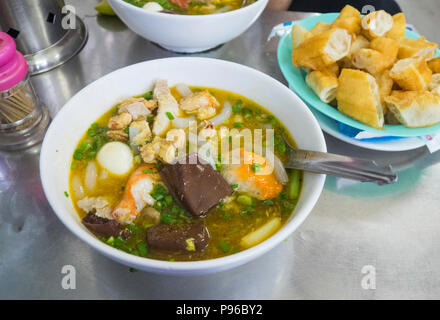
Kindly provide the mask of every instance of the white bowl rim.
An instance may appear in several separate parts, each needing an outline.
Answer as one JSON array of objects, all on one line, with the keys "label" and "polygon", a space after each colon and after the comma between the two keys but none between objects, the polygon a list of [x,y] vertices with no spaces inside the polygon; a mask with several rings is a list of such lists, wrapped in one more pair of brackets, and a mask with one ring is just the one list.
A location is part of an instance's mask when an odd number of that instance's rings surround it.
[{"label": "white bowl rim", "polygon": [[123,6],[128,7],[132,7],[139,12],[142,12],[148,15],[154,15],[156,16],[161,15],[165,17],[170,18],[177,20],[193,20],[197,19],[201,20],[203,19],[207,19],[207,17],[213,17],[213,18],[238,15],[242,12],[246,10],[252,10],[252,8],[258,4],[258,5],[263,2],[268,2],[268,0],[258,0],[251,4],[241,8],[230,11],[210,14],[198,15],[189,15],[175,14],[171,14],[160,12],[150,11],[144,10],[144,9],[131,4],[123,0],[112,0],[115,1],[119,1]]},{"label": "white bowl rim", "polygon": [[303,104],[304,111],[314,120],[312,130],[318,133],[319,138],[317,151],[326,152],[327,150],[323,133],[316,119],[301,99],[292,91],[277,80],[262,72],[253,68],[233,62],[224,60],[200,57],[171,57],[166,58],[144,61],[115,70],[103,76],[84,87],[66,102],[53,120],[47,131],[41,147],[40,160],[40,176],[44,192],[51,207],[63,224],[80,239],[101,253],[121,263],[132,266],[141,266],[146,270],[157,273],[184,274],[193,271],[201,271],[199,274],[224,270],[232,266],[240,265],[260,256],[280,243],[294,232],[303,222],[310,213],[318,200],[324,186],[326,175],[306,173],[315,176],[315,188],[311,191],[308,202],[304,205],[301,214],[297,213],[292,220],[287,222],[272,236],[254,247],[223,257],[205,260],[175,262],[139,257],[114,248],[102,242],[98,238],[81,227],[70,214],[64,214],[64,209],[58,196],[47,191],[51,189],[46,178],[51,172],[49,150],[55,147],[48,145],[48,139],[64,114],[77,107],[69,102],[74,98],[87,90],[92,90],[100,81],[104,81],[107,77],[111,77],[130,68],[136,68],[139,64],[165,62],[178,59],[183,63],[187,61],[201,61],[235,65],[239,69],[244,69],[255,74],[283,90],[292,97],[295,103]]}]

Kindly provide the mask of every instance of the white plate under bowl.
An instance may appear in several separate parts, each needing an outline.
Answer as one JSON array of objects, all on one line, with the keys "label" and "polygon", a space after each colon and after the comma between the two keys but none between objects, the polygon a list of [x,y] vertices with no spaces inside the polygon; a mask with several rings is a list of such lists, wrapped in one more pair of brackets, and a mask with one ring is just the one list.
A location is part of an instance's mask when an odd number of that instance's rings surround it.
[{"label": "white plate under bowl", "polygon": [[323,131],[336,138],[343,141],[356,146],[368,149],[382,151],[387,151],[391,152],[396,151],[406,151],[416,149],[424,146],[425,144],[422,140],[416,137],[401,138],[387,141],[361,141],[347,136],[341,133],[338,128],[338,122],[335,120],[328,117],[314,108],[310,108],[315,117],[318,121]]},{"label": "white plate under bowl", "polygon": [[229,256],[209,260],[186,262],[175,262],[156,260],[135,256],[116,249],[103,243],[83,226],[70,198],[65,197],[64,192],[69,189],[69,175],[73,152],[82,136],[89,126],[114,105],[126,98],[140,94],[150,89],[158,78],[167,79],[171,86],[181,82],[191,85],[213,87],[238,93],[252,99],[266,108],[282,121],[284,125],[294,138],[299,148],[325,152],[326,148],[324,136],[314,116],[300,98],[278,81],[261,72],[242,65],[218,59],[196,58],[185,57],[154,60],[143,62],[120,69],[101,78],[84,88],[68,101],[51,123],[42,145],[40,160],[40,174],[45,194],[53,210],[70,231],[93,248],[110,258],[123,264],[142,270],[171,275],[197,275],[221,271],[243,264],[258,257],[280,243],[296,230],[309,214],[318,200],[325,182],[325,175],[305,173],[301,194],[297,205],[288,221],[277,233],[257,246]]}]

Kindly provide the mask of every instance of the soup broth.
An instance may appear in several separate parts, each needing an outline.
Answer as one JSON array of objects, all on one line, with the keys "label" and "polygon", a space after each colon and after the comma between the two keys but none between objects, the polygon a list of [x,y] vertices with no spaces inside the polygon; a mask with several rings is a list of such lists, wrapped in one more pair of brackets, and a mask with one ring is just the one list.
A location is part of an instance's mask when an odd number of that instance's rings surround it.
[{"label": "soup broth", "polygon": [[219,13],[235,10],[251,4],[258,0],[249,0],[245,1],[239,0],[204,0],[192,1],[178,0],[174,1],[160,0],[123,0],[129,3],[136,6],[141,7],[145,6],[149,2],[155,2],[161,5],[164,10],[172,11],[172,12],[180,14],[199,15]]},{"label": "soup broth", "polygon": [[[189,261],[211,259],[225,256],[239,252],[264,240],[281,228],[291,216],[299,197],[302,180],[302,173],[295,170],[288,171],[288,181],[281,185],[282,191],[269,190],[273,196],[276,191],[276,196],[268,198],[257,197],[245,187],[252,180],[245,178],[243,182],[227,180],[234,192],[222,200],[205,214],[198,216],[190,214],[187,208],[179,202],[162,182],[163,178],[157,174],[161,169],[159,158],[151,162],[151,169],[142,170],[143,174],[155,176],[158,180],[150,194],[154,200],[154,205],[145,205],[160,214],[160,218],[140,213],[130,222],[121,221],[121,232],[116,236],[97,235],[101,240],[109,245],[132,254],[153,259],[172,261]],[[95,202],[92,210],[85,210],[85,206],[79,204],[82,199],[105,199],[108,214],[118,206],[127,194],[133,172],[145,165],[142,152],[129,141],[123,141],[133,152],[133,167],[125,174],[115,174],[103,167],[99,160],[99,151],[107,144],[115,140],[109,134],[109,124],[120,112],[124,102],[113,107],[93,124],[84,135],[74,153],[71,167],[69,195],[79,215],[83,220],[90,212],[99,212],[100,208]],[[253,133],[258,129],[274,129],[274,154],[283,162],[288,159],[288,151],[285,139],[294,147],[294,140],[279,120],[257,103],[239,94],[214,88],[196,87],[189,87],[192,95],[204,92],[215,98],[219,105],[216,116],[221,113],[226,104],[231,104],[231,115],[220,125],[214,125],[211,129],[218,131],[228,129],[248,129]],[[149,245],[147,238],[147,229],[159,225],[178,225],[192,224],[202,222],[210,235],[207,246],[202,250],[195,250],[189,237],[187,250],[165,250]],[[225,176],[229,166],[222,164],[221,156],[214,161],[215,170]],[[182,101],[183,97],[180,90],[173,86],[169,91],[177,101]],[[153,112],[145,118],[152,128],[158,116]],[[136,98],[153,101],[154,93],[150,91]],[[252,163],[252,170],[261,169],[260,163]],[[197,120],[198,126],[208,124],[208,120]],[[155,143],[151,136],[145,145]],[[188,116],[185,111],[180,110],[180,116]],[[131,129],[126,129],[120,131],[129,134]],[[167,130],[173,129],[173,120]]]}]

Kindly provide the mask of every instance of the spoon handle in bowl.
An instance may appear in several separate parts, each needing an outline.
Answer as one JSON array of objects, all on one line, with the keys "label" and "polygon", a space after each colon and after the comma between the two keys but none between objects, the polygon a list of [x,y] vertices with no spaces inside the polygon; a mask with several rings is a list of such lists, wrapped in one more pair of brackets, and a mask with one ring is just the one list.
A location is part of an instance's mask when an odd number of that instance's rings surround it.
[{"label": "spoon handle in bowl", "polygon": [[396,182],[398,178],[390,165],[380,166],[375,161],[334,154],[303,150],[291,150],[289,160],[283,165],[287,168],[298,169],[311,172],[324,174],[356,180],[363,182],[373,182],[379,185],[390,184]]}]

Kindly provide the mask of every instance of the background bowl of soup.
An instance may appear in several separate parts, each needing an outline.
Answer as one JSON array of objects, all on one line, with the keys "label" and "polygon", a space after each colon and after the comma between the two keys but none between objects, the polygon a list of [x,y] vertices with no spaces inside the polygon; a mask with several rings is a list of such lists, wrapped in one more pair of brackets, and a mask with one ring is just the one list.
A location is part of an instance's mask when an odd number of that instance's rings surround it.
[{"label": "background bowl of soup", "polygon": [[212,87],[237,93],[251,99],[263,107],[279,119],[292,136],[299,148],[326,152],[326,147],[324,137],[317,121],[303,102],[291,91],[278,81],[259,71],[234,63],[216,59],[198,58],[169,58],[143,62],[117,70],[88,85],[67,102],[52,122],[43,141],[40,160],[40,173],[45,194],[53,210],[69,230],[96,250],[108,257],[121,263],[138,269],[157,273],[179,275],[196,275],[225,270],[245,263],[263,254],[280,243],[299,227],[312,210],[320,195],[326,176],[309,173],[304,173],[301,193],[294,211],[279,231],[266,240],[255,246],[237,253],[219,258],[198,261],[174,262],[150,259],[132,255],[114,248],[102,242],[84,227],[72,202],[72,197],[65,194],[69,189],[69,178],[73,154],[79,142],[89,127],[115,104],[127,98],[149,90],[158,78],[167,79],[170,86],[180,83],[196,86]]},{"label": "background bowl of soup", "polygon": [[189,15],[175,14],[147,11],[141,8],[121,0],[109,0],[110,4],[120,19],[134,32],[144,38],[156,43],[165,48],[172,51],[189,53],[205,51],[227,42],[235,38],[240,35],[252,25],[260,15],[268,3],[268,0],[259,0],[247,6],[231,11],[219,13],[198,15]]}]

